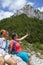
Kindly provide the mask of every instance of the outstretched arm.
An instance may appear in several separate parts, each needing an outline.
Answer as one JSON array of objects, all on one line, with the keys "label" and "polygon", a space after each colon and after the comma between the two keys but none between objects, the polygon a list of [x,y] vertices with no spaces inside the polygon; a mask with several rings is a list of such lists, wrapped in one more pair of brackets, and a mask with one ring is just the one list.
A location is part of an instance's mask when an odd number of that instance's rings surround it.
[{"label": "outstretched arm", "polygon": [[30,33],[27,33],[26,35],[19,39],[21,41],[25,39],[26,37],[30,35]]}]

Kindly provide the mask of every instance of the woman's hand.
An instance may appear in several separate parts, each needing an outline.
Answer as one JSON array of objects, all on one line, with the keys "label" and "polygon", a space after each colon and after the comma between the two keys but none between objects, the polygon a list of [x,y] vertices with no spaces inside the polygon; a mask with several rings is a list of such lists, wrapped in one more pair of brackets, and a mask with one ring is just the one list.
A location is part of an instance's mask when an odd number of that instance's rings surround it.
[{"label": "woman's hand", "polygon": [[30,34],[30,32],[27,32],[26,35],[29,36]]}]

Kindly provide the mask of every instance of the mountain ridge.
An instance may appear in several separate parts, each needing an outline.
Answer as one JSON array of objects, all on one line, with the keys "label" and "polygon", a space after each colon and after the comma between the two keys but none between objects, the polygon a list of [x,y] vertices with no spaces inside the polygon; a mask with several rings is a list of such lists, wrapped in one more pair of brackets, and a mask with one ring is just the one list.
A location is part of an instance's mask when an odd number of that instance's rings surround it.
[{"label": "mountain ridge", "polygon": [[30,5],[26,5],[21,9],[16,11],[18,12],[14,13],[14,16],[21,15],[21,14],[25,14],[29,17],[35,18],[34,17],[42,20],[43,18],[43,12],[41,12],[37,9],[36,9]]}]

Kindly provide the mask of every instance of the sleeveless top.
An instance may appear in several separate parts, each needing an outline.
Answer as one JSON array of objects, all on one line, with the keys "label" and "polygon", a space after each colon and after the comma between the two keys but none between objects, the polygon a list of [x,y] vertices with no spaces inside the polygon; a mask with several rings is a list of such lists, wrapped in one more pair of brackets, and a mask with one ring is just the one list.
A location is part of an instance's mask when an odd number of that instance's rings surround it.
[{"label": "sleeveless top", "polygon": [[10,43],[11,45],[13,50],[17,53],[22,51],[22,49],[20,45],[21,44],[13,40],[11,40]]},{"label": "sleeveless top", "polygon": [[7,51],[9,46],[9,42],[5,40],[7,39],[3,38],[0,38],[0,49],[5,49],[3,50]]}]

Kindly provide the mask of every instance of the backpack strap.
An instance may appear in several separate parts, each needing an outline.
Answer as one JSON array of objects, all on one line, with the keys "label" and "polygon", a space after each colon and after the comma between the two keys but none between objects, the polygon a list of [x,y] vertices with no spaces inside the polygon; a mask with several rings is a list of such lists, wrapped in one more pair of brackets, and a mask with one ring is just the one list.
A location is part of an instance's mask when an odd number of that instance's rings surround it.
[{"label": "backpack strap", "polygon": [[9,45],[7,41],[6,40],[6,44],[4,50],[8,49]]},{"label": "backpack strap", "polygon": [[17,54],[16,51],[16,46],[17,42],[15,40],[13,43],[13,47],[12,45],[13,48],[11,52],[11,54]]},{"label": "backpack strap", "polygon": [[13,47],[16,51],[16,46],[17,42],[15,40],[14,42]]}]

